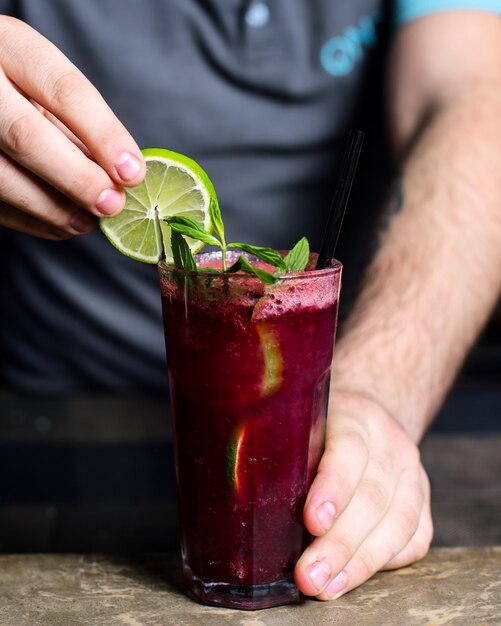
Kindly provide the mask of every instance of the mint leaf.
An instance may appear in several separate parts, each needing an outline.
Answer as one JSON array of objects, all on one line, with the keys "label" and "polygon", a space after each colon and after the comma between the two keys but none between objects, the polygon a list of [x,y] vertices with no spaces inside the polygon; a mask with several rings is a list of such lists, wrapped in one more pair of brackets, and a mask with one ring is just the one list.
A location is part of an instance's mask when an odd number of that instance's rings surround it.
[{"label": "mint leaf", "polygon": [[224,232],[224,224],[222,218],[221,212],[217,200],[213,198],[210,202],[209,207],[209,215],[214,229],[222,242],[224,243],[225,239]]},{"label": "mint leaf", "polygon": [[279,278],[270,273],[260,269],[253,267],[244,257],[240,257],[227,271],[231,273],[242,271],[248,273],[253,274],[260,279],[263,283],[268,284],[274,284]]},{"label": "mint leaf", "polygon": [[310,254],[309,244],[307,238],[303,236],[289,252],[284,259],[286,266],[286,272],[299,272],[304,271],[308,263]]},{"label": "mint leaf", "polygon": [[179,268],[189,270],[197,270],[196,263],[189,247],[183,236],[178,232],[172,228],[171,235],[171,242],[174,264]]},{"label": "mint leaf", "polygon": [[253,255],[262,260],[280,269],[286,269],[286,264],[278,252],[272,249],[247,244],[237,242],[239,243],[232,243],[228,244],[228,247],[238,248]]},{"label": "mint leaf", "polygon": [[199,240],[206,244],[214,245],[219,247],[221,244],[216,238],[202,228],[199,223],[192,219],[184,216],[174,216],[169,218],[165,218],[164,221],[170,226],[172,230],[196,240]]}]

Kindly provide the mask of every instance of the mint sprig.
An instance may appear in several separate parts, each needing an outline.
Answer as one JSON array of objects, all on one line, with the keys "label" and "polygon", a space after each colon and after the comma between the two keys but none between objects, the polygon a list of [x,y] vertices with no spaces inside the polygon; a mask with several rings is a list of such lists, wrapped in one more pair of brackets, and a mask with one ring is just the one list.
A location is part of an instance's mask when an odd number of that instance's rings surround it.
[{"label": "mint sprig", "polygon": [[304,271],[309,261],[310,253],[309,243],[306,237],[302,237],[283,259],[287,272],[299,272]]},{"label": "mint sprig", "polygon": [[212,198],[209,205],[209,216],[211,220],[213,227],[221,241],[225,245],[224,223],[223,222],[221,213],[218,202],[213,198]]},{"label": "mint sprig", "polygon": [[[309,245],[307,240],[304,236],[284,258],[276,251],[272,249],[239,242],[225,243],[224,225],[218,203],[211,200],[209,211],[212,225],[217,237],[207,231],[197,222],[191,218],[178,215],[163,219],[171,228],[171,240],[174,264],[184,269],[197,270],[196,262],[184,237],[188,237],[220,248],[222,253],[222,272],[232,272],[242,271],[253,274],[266,284],[274,284],[279,278],[280,273],[287,272],[298,272],[304,270],[309,260]],[[245,257],[241,256],[231,267],[227,269],[226,255],[228,248],[234,248],[244,251],[277,268],[274,274],[252,266]]]},{"label": "mint sprig", "polygon": [[204,230],[200,224],[191,218],[183,216],[173,216],[173,217],[165,219],[173,231],[185,236],[201,241],[206,244],[217,246],[222,246],[219,240],[208,232]]},{"label": "mint sprig", "polygon": [[234,264],[229,267],[227,271],[231,273],[242,271],[252,274],[259,278],[263,283],[268,284],[272,284],[276,283],[279,279],[279,277],[264,270],[252,266],[246,258],[241,256]]},{"label": "mint sprig", "polygon": [[187,243],[183,236],[176,230],[172,229],[171,234],[171,244],[174,263],[177,267],[188,270],[197,270],[197,266],[195,260]]},{"label": "mint sprig", "polygon": [[228,247],[240,249],[254,256],[279,269],[286,270],[286,264],[280,254],[274,250],[269,248],[266,248],[238,242],[239,243],[232,243],[228,244]]}]

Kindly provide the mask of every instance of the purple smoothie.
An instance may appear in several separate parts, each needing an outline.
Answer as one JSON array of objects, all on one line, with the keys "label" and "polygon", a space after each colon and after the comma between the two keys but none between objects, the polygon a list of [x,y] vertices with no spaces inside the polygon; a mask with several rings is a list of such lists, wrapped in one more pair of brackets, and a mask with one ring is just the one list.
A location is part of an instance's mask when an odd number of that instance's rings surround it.
[{"label": "purple smoothie", "polygon": [[[290,274],[271,288],[249,274],[187,273],[160,263],[160,274],[173,416],[185,583],[190,594],[202,602],[246,609],[260,608],[300,601],[300,595],[292,580],[295,563],[310,539],[302,524],[302,509],[323,448],[330,368],[336,326],[341,267],[336,261],[330,269]],[[216,267],[215,254],[198,256],[198,265]]]}]

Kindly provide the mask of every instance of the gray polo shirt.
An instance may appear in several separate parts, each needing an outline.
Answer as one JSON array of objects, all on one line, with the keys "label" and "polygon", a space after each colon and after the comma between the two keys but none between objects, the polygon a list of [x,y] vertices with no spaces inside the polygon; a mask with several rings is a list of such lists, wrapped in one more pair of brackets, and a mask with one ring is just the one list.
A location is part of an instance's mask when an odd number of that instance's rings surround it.
[{"label": "gray polo shirt", "polygon": [[[93,82],[142,147],[165,147],[191,156],[206,169],[217,190],[230,238],[285,249],[306,233],[315,249],[319,246],[335,179],[337,163],[349,128],[358,125],[369,131],[358,187],[375,191],[371,199],[356,191],[340,258],[346,264],[349,283],[368,243],[382,177],[375,168],[386,160],[380,140],[379,74],[393,18],[390,4],[381,0],[120,0],[0,0],[0,12],[19,16],[55,43]],[[0,229],[0,342],[1,378],[13,387],[46,392],[82,388],[163,389],[167,383],[157,270],[122,256],[97,232],[65,242],[50,242]],[[406,21],[449,1],[397,2],[396,12]]]}]

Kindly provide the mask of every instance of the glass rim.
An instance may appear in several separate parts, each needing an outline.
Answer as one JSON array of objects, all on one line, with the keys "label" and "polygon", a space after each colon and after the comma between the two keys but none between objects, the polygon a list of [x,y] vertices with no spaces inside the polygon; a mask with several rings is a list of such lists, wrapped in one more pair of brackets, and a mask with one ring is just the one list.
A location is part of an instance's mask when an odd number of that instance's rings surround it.
[{"label": "glass rim", "polygon": [[[217,270],[210,271],[210,269],[206,269],[202,272],[199,270],[190,270],[178,267],[162,259],[156,264],[160,271],[166,272],[177,273],[189,276],[222,276],[230,278],[234,277],[254,280],[258,277],[252,274],[229,272],[224,272]],[[331,259],[331,265],[322,269],[316,269],[298,272],[285,273],[277,275],[278,280],[304,279],[310,277],[319,277],[323,276],[334,275],[340,272],[343,266],[339,260],[335,259]],[[227,254],[233,254],[244,257],[251,260],[258,260],[256,257],[245,252],[228,251]],[[207,252],[195,255],[195,259],[209,255],[221,256],[221,252],[214,251],[212,252]],[[311,253],[316,255],[318,258],[318,253]]]}]

